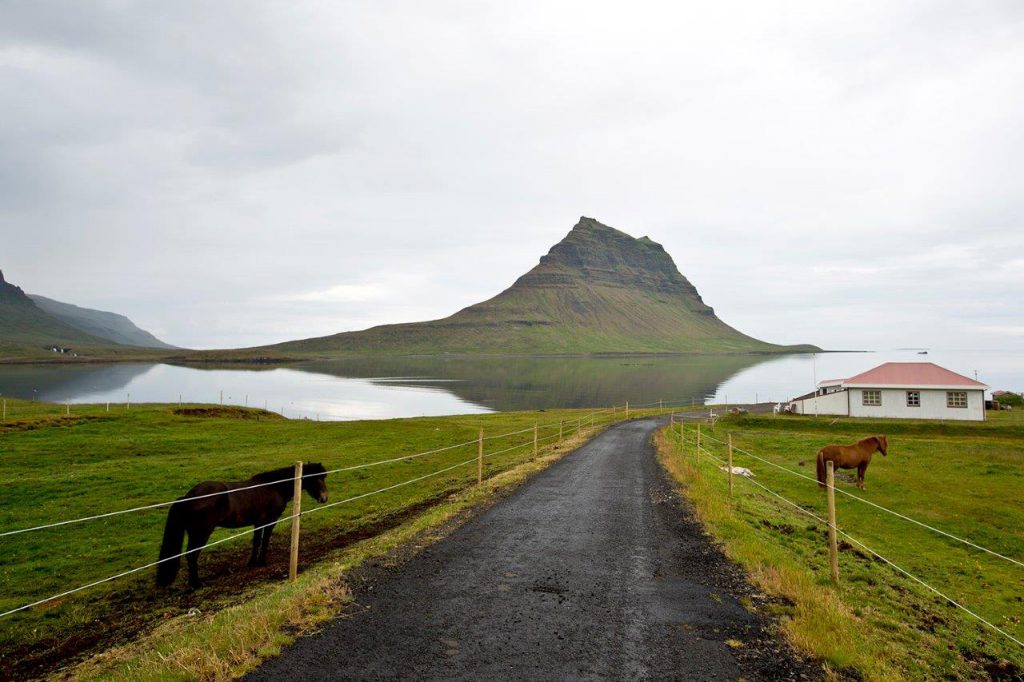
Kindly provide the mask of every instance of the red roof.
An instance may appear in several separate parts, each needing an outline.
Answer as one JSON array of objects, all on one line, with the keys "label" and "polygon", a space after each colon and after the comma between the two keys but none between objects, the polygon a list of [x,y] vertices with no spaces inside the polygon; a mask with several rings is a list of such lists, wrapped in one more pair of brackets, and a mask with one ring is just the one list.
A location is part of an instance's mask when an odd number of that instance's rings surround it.
[{"label": "red roof", "polygon": [[977,389],[987,389],[987,385],[956,373],[930,362],[889,362],[843,381],[843,386],[880,387],[884,386],[901,387],[951,387]]}]

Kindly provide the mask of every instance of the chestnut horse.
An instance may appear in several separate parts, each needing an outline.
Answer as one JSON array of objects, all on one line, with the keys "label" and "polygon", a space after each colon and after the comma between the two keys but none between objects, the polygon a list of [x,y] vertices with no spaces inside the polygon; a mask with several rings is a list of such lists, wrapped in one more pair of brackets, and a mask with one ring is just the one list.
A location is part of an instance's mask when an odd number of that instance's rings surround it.
[{"label": "chestnut horse", "polygon": [[844,469],[857,469],[857,487],[864,490],[864,478],[866,470],[874,452],[879,451],[883,456],[887,456],[887,438],[883,436],[874,436],[864,439],[852,445],[827,445],[817,453],[817,478],[820,487],[825,487],[826,481],[826,461],[832,461],[834,467]]},{"label": "chestnut horse", "polygon": [[[179,569],[181,548],[184,537],[188,533],[187,556],[189,583],[193,588],[201,587],[197,565],[199,552],[206,544],[215,527],[237,528],[252,525],[257,528],[254,533],[249,566],[265,566],[269,540],[274,526],[294,494],[294,466],[289,466],[255,475],[246,481],[228,482],[206,482],[198,484],[170,507],[160,552],[156,578],[158,585],[165,586],[173,582]],[[327,472],[324,466],[318,463],[306,463],[303,467],[302,488],[320,503],[327,502],[328,494],[325,479]]]}]

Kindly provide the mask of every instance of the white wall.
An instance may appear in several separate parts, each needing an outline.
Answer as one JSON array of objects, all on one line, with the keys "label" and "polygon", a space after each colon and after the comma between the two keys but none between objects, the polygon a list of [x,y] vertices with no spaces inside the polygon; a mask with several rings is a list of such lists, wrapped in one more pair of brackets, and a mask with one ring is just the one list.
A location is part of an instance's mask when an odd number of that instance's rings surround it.
[{"label": "white wall", "polygon": [[796,414],[815,415],[847,415],[847,392],[843,391],[820,396],[817,396],[793,402]]},{"label": "white wall", "polygon": [[984,420],[984,392],[979,390],[967,390],[968,408],[947,408],[946,389],[920,389],[921,405],[917,407],[908,407],[906,400],[906,389],[881,389],[881,406],[863,406],[863,389],[854,388],[849,390],[850,396],[850,415],[858,417],[905,418],[958,420]]}]

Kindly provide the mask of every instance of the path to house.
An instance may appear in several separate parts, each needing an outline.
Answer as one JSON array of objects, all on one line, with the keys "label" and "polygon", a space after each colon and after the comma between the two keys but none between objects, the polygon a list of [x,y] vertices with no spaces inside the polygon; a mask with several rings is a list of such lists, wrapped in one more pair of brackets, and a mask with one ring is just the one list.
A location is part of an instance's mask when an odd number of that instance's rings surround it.
[{"label": "path to house", "polygon": [[745,595],[758,599],[739,572],[706,537],[688,505],[677,496],[656,460],[651,440],[658,421],[640,420],[617,425],[533,478],[514,493],[397,568],[375,568],[354,585],[356,605],[318,634],[302,639],[249,676],[251,680],[301,680],[406,678],[425,679],[528,679],[532,680],[665,678],[688,679],[812,679],[820,677],[815,667],[798,659],[761,618],[750,614],[736,600]]}]

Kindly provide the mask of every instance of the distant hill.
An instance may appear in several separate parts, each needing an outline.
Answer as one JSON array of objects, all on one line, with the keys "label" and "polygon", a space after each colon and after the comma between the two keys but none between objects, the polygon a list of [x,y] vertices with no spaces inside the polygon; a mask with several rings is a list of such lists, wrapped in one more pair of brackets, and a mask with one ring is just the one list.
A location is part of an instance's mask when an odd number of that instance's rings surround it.
[{"label": "distant hill", "polygon": [[174,349],[175,347],[160,340],[148,332],[138,327],[126,316],[114,313],[86,308],[58,301],[34,294],[28,294],[29,298],[44,312],[79,330],[100,338],[124,345],[147,348]]},{"label": "distant hill", "polygon": [[[6,281],[0,270],[0,361],[7,362],[59,361],[101,359],[108,360],[151,358],[156,351],[127,345],[87,332],[44,310],[20,288]],[[54,346],[67,352],[53,352]]]},{"label": "distant hill", "polygon": [[88,344],[108,343],[45,313],[18,287],[7,282],[0,270],[0,345],[10,346],[31,344],[37,346]]},{"label": "distant hill", "polygon": [[749,337],[721,321],[679,270],[663,247],[646,237],[637,238],[584,216],[561,242],[554,246],[539,264],[494,298],[464,309],[447,318],[433,321],[379,326],[370,329],[273,345],[249,350],[309,354],[357,353],[436,354],[444,353],[529,354],[667,352],[696,353],[780,353],[819,350],[813,346],[780,346]]}]

